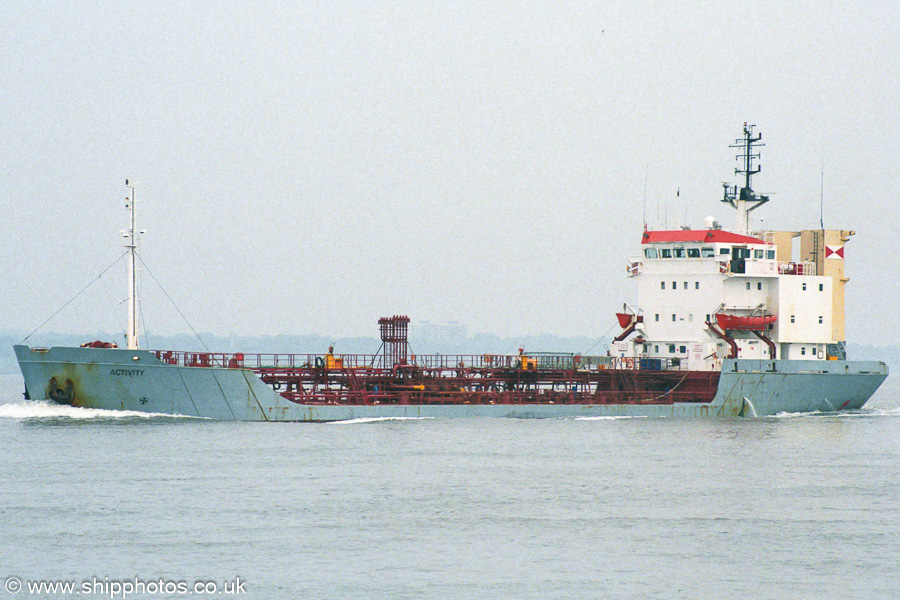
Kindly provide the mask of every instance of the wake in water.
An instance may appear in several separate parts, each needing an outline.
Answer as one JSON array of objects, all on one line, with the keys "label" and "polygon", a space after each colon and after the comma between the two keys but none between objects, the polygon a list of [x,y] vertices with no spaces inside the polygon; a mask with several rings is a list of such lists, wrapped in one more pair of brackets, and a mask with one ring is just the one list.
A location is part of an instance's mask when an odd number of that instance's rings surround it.
[{"label": "wake in water", "polygon": [[854,410],[829,412],[816,411],[795,413],[781,412],[767,418],[780,419],[788,419],[808,417],[827,418],[861,418],[884,417],[900,417],[900,407],[891,407],[887,408],[875,407],[869,408],[864,406],[863,408]]},{"label": "wake in water", "polygon": [[590,416],[574,417],[573,420],[584,421],[611,420],[635,419],[644,418],[648,418],[648,415],[636,415],[632,416]]},{"label": "wake in water", "polygon": [[341,425],[353,424],[370,423],[393,421],[429,420],[433,420],[435,417],[401,417],[384,417],[362,418],[334,421],[329,422],[328,424]]},{"label": "wake in water", "polygon": [[46,401],[24,401],[20,402],[0,404],[0,419],[70,419],[75,420],[98,419],[147,418],[197,418],[181,415],[174,415],[159,413],[153,413],[85,408],[75,407],[57,404]]}]

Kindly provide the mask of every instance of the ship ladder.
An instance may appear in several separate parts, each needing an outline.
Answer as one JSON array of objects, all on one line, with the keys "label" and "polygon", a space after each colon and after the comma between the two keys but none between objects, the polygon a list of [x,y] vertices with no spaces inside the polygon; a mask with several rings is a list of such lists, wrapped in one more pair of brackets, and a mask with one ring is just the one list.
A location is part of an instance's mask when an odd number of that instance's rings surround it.
[{"label": "ship ladder", "polygon": [[345,369],[348,376],[349,384],[350,396],[357,398],[363,403],[367,403],[367,395],[357,376],[355,369],[353,367]]}]

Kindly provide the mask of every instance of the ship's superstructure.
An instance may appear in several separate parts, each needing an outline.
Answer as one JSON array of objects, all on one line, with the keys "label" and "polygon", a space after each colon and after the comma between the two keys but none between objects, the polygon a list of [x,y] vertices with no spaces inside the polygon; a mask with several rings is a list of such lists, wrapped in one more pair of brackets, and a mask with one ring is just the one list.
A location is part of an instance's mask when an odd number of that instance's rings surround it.
[{"label": "ship's superstructure", "polygon": [[[847,361],[844,351],[844,245],[853,231],[824,230],[751,232],[749,214],[769,200],[751,189],[761,137],[745,124],[743,137],[733,146],[741,149],[743,187],[726,186],[723,201],[737,210],[735,231],[725,231],[710,216],[701,230],[643,231],[640,255],[629,260],[627,274],[637,283],[639,303],[617,315],[622,329],[604,356],[520,351],[511,355],[415,355],[408,344],[409,317],[383,317],[379,322],[383,350],[374,355],[336,354],[333,348],[322,354],[257,354],[138,350],[135,268],[137,241],[133,185],[128,206],[130,227],[125,232],[129,279],[127,349],[97,341],[80,348],[31,348],[19,344],[15,349],[29,396],[83,407],[134,410],[234,420],[324,421],[367,417],[390,417],[755,416],[786,412],[856,409],[864,404],[888,375],[884,362]],[[793,256],[794,239],[799,238],[799,252]]]},{"label": "ship's superstructure", "polygon": [[[633,337],[620,336],[615,343],[616,355],[673,359],[693,370],[721,370],[723,358],[822,360],[844,358],[844,244],[854,232],[825,230],[749,232],[749,212],[768,201],[768,197],[757,195],[750,186],[752,176],[761,170],[753,166],[753,149],[762,137],[753,135],[753,126],[744,126],[744,139],[737,141],[745,167],[735,170],[746,177],[743,188],[725,186],[725,201],[738,210],[737,232],[725,231],[711,216],[706,219],[704,230],[644,231],[641,241],[642,255],[631,259],[627,271],[637,281],[640,311],[621,318],[630,325],[634,320]],[[793,238],[801,237],[801,253],[792,257]]]}]

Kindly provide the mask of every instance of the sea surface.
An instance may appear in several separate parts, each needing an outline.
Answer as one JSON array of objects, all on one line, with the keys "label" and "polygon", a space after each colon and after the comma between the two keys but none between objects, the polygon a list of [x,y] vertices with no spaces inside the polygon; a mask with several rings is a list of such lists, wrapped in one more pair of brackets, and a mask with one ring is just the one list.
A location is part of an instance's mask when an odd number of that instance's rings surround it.
[{"label": "sea surface", "polygon": [[[188,598],[319,599],[842,598],[900,598],[900,383],[894,374],[861,411],[725,420],[623,418],[527,420],[485,419],[358,420],[333,424],[237,423],[70,408],[21,400],[21,376],[4,375],[0,385],[0,598]],[[29,593],[29,585],[69,581],[83,593]]]}]

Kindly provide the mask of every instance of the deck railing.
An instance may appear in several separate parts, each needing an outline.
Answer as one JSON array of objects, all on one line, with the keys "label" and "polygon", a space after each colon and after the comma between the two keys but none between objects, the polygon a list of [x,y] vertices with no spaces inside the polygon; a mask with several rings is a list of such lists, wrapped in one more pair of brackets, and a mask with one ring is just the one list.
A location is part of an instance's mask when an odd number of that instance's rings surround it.
[{"label": "deck railing", "polygon": [[815,262],[805,261],[799,262],[778,262],[778,270],[779,274],[794,275],[815,276],[817,271]]},{"label": "deck railing", "polygon": [[398,365],[386,365],[383,355],[363,354],[334,354],[232,353],[171,351],[158,350],[153,352],[162,363],[186,367],[246,368],[256,370],[274,370],[320,368],[327,369],[350,369],[371,368],[391,370],[413,368],[436,371],[460,369],[474,369],[495,370],[502,369],[525,370],[562,370],[585,371],[605,369],[655,371],[686,370],[686,362],[675,358],[661,358],[586,356],[568,353],[537,353],[521,355],[479,354],[454,354],[410,355],[406,362]]}]

